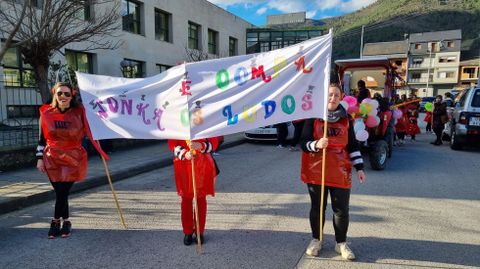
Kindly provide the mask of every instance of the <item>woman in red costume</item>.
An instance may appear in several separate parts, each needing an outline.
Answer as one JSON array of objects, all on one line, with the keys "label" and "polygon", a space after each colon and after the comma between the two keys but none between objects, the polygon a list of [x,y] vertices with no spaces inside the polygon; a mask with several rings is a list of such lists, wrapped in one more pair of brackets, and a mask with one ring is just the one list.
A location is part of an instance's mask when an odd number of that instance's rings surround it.
[{"label": "woman in red costume", "polygon": [[[215,178],[217,174],[216,165],[210,153],[216,150],[219,142],[217,138],[196,140],[192,141],[190,147],[185,140],[168,140],[169,149],[174,153],[174,169],[177,191],[178,194],[181,198],[181,219],[184,235],[184,245],[191,245],[194,240],[193,237],[194,231],[196,236],[200,236],[201,243],[204,243],[204,233],[206,220],[207,206],[206,195],[215,196]],[[194,193],[193,186],[191,161],[193,158],[194,166],[199,222],[199,233],[195,228],[195,214],[193,206]]]},{"label": "woman in red costume", "polygon": [[[352,119],[341,105],[339,105],[342,95],[340,88],[336,85],[331,85],[329,90],[327,110],[328,108],[328,135],[325,139],[323,129],[325,122],[321,119],[309,119],[305,121],[301,141],[302,149],[301,180],[308,185],[311,202],[310,217],[310,224],[313,238],[306,250],[306,255],[317,256],[323,243],[319,240],[320,234],[320,198],[322,179],[322,150],[326,147],[326,155],[325,186],[323,212],[325,212],[328,195],[330,193],[333,212],[333,221],[336,242],[335,249],[344,259],[351,260],[355,259],[355,255],[346,243],[347,232],[349,223],[349,206],[351,183],[351,175],[352,165],[357,171],[357,177],[362,184],[365,180],[366,176],[363,170],[363,160],[355,137]],[[322,230],[326,219],[323,217]]]},{"label": "woman in red costume", "polygon": [[[418,111],[419,107],[419,102],[414,102],[407,105],[406,104],[408,122],[407,123],[407,128],[406,133],[411,136],[411,140],[412,142],[416,141],[416,135],[420,133],[420,129],[418,125],[418,119],[419,115]],[[410,94],[408,101],[412,101],[417,99],[415,95],[414,94]]]},{"label": "woman in red costume", "polygon": [[[39,144],[37,148],[37,168],[41,173],[46,173],[55,191],[56,197],[54,217],[51,223],[48,234],[48,238],[52,239],[58,236],[65,238],[71,235],[71,223],[69,219],[69,211],[68,198],[71,187],[76,182],[85,178],[87,170],[87,153],[81,144],[83,138],[89,131],[83,106],[77,104],[73,97],[72,89],[69,83],[57,83],[52,89],[52,103],[43,105],[40,109],[40,125]],[[63,224],[60,229],[61,219],[63,219]],[[105,156],[101,149],[100,153]]]}]

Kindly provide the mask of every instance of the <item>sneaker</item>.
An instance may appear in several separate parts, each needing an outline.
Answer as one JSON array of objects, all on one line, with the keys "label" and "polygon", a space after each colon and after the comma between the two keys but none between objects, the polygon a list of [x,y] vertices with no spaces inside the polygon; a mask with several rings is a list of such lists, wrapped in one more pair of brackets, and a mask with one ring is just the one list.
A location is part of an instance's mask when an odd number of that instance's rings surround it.
[{"label": "sneaker", "polygon": [[313,256],[318,256],[319,252],[321,249],[321,241],[317,239],[312,239],[305,252],[306,255]]},{"label": "sneaker", "polygon": [[60,235],[60,220],[52,220],[51,223],[50,228],[48,233],[48,237],[49,239],[53,239],[58,236]]},{"label": "sneaker", "polygon": [[335,251],[339,254],[341,254],[342,258],[346,259],[347,260],[353,260],[355,259],[355,255],[354,254],[345,241],[342,243],[337,243],[335,247]]},{"label": "sneaker", "polygon": [[220,156],[220,153],[214,152],[211,154],[214,156]]},{"label": "sneaker", "polygon": [[183,243],[185,244],[183,245],[187,245],[187,246],[192,244],[193,240],[192,234],[188,235],[186,234],[184,237]]},{"label": "sneaker", "polygon": [[282,145],[277,145],[276,149],[277,148],[286,148]]},{"label": "sneaker", "polygon": [[64,221],[60,232],[62,238],[66,238],[70,236],[71,234],[71,226],[72,226],[70,221]]},{"label": "sneaker", "polygon": [[298,148],[294,146],[290,146],[289,150],[293,152],[295,151],[299,151],[299,149]]}]

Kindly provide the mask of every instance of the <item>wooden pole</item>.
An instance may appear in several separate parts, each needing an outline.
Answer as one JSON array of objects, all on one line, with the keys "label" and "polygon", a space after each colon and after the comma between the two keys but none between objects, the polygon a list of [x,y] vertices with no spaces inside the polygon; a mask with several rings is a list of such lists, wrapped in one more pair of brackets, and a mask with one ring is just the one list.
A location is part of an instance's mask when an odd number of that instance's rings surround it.
[{"label": "wooden pole", "polygon": [[[323,240],[323,222],[324,214],[323,207],[325,196],[324,198],[325,184],[325,176],[326,152],[326,148],[322,148],[322,178],[320,200],[320,221],[319,226],[320,234],[319,232],[320,238],[319,237],[321,243]],[[327,138],[327,133],[328,121],[327,118],[324,122],[324,127],[323,125],[324,131],[323,138]]]},{"label": "wooden pole", "polygon": [[105,159],[102,155],[100,155],[103,163],[108,180],[116,205],[118,213],[120,217],[122,223],[125,229],[128,229],[126,224],[124,218],[121,207],[120,207],[116,193],[114,188],[113,185],[110,175]]},{"label": "wooden pole", "polygon": [[196,225],[196,229],[197,247],[197,251],[199,256],[203,255],[202,254],[202,244],[200,236],[200,228],[199,221],[198,204],[196,186],[196,181],[194,167],[194,160],[193,156],[195,155],[195,151],[191,147],[192,142],[188,139],[187,144],[192,154],[191,163],[192,178],[194,197],[194,206]]}]

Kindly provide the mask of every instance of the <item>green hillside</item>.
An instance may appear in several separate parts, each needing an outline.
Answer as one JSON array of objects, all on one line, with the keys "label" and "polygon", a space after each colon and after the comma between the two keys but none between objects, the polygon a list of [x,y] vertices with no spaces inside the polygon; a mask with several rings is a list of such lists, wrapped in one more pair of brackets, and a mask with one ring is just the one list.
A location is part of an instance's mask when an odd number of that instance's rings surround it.
[{"label": "green hillside", "polygon": [[361,25],[365,25],[364,43],[400,40],[404,39],[404,34],[432,31],[462,29],[462,58],[466,59],[480,56],[480,0],[378,0],[377,2],[354,13],[339,17],[325,20],[327,28],[333,28],[335,33],[334,42],[334,59],[353,58],[359,57]]}]

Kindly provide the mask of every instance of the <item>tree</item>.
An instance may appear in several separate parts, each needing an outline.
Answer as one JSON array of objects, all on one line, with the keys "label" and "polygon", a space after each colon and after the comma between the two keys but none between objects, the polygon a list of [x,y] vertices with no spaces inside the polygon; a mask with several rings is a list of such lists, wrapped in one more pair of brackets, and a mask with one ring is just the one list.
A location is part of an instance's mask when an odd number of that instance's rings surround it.
[{"label": "tree", "polygon": [[[5,21],[9,29],[13,29],[20,22],[18,29],[14,36],[16,41],[21,43],[20,49],[24,62],[31,65],[34,71],[37,86],[43,101],[46,102],[50,97],[50,92],[48,88],[48,72],[51,58],[54,53],[68,44],[79,42],[85,42],[85,47],[81,50],[85,51],[101,49],[117,49],[121,43],[112,39],[120,26],[119,4],[117,0],[41,0],[34,3],[40,3],[39,7],[33,4],[24,5],[28,16],[23,15],[16,1],[7,1],[11,7],[8,12],[0,12],[0,21]],[[24,0],[31,4],[33,0]],[[90,11],[94,11],[91,17]]]},{"label": "tree", "polygon": [[[12,47],[21,46],[23,42],[18,42],[13,43],[15,36],[19,29],[25,17],[31,16],[26,12],[32,10],[30,7],[33,5],[33,0],[26,0],[20,5],[12,5],[14,4],[7,5],[7,3],[0,3],[0,37],[4,38],[5,40],[0,48],[0,62],[3,58],[8,49]],[[25,42],[36,36],[39,32],[38,31],[24,41]],[[49,22],[44,22],[44,23],[39,30],[43,30]],[[20,14],[17,18],[12,17],[8,14]]]}]

